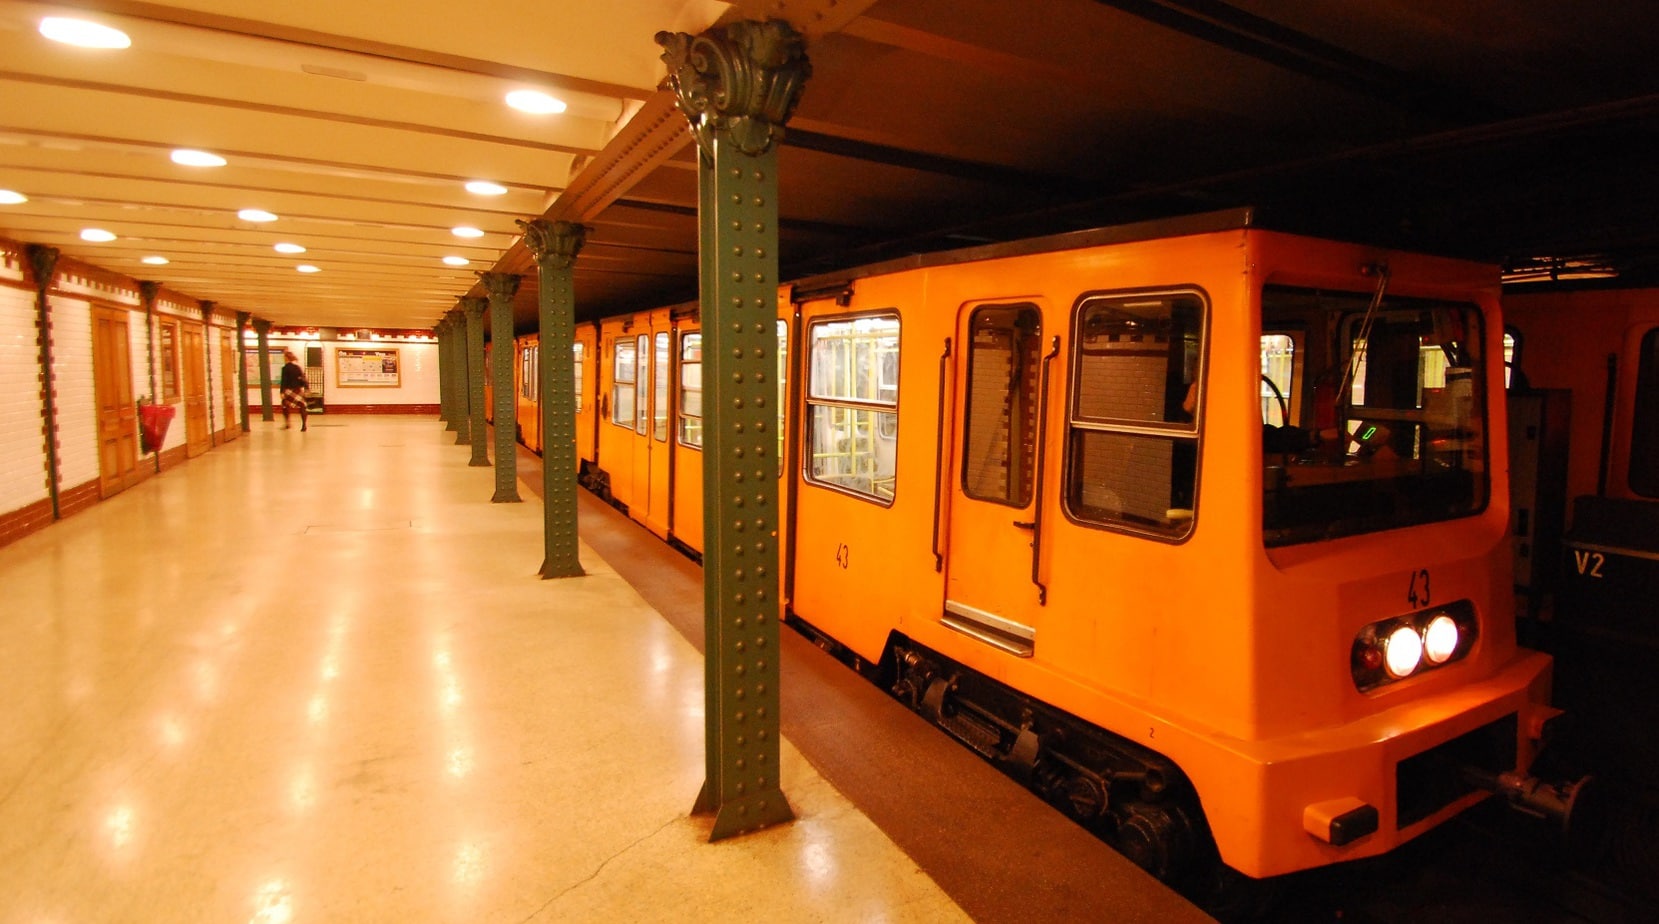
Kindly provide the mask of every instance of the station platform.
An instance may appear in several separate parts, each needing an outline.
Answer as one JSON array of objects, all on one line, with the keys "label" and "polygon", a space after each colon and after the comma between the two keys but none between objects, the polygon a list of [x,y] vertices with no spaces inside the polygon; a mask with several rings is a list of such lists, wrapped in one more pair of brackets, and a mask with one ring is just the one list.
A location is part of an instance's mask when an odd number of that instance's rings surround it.
[{"label": "station platform", "polygon": [[260,422],[243,438],[0,550],[0,924],[96,922],[579,921],[1203,921],[1209,918],[788,629],[784,630],[782,784],[796,821],[710,845],[710,819],[687,814],[703,779],[701,596],[697,566],[585,492],[579,509],[584,577],[543,581],[538,459],[521,453],[521,504],[492,504],[493,469],[468,467],[469,453],[434,417],[314,417],[307,433]]}]

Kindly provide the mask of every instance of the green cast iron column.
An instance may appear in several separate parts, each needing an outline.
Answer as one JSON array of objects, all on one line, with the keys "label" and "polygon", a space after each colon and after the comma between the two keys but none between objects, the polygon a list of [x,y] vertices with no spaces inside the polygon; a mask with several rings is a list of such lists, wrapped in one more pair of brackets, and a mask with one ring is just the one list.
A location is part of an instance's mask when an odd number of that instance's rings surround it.
[{"label": "green cast iron column", "polygon": [[439,409],[439,422],[445,422],[449,419],[450,405],[449,380],[448,382],[449,365],[447,358],[448,341],[444,320],[439,320],[432,329],[432,334],[436,342],[439,371],[438,379],[440,396]]},{"label": "green cast iron column", "polygon": [[28,244],[25,250],[36,292],[38,369],[43,413],[43,429],[47,483],[53,520],[61,518],[60,499],[61,474],[59,451],[59,424],[56,404],[57,386],[53,350],[52,321],[48,293],[53,283],[60,250],[43,245]]},{"label": "green cast iron column", "polygon": [[238,364],[237,376],[240,383],[239,400],[240,425],[243,432],[251,432],[247,394],[248,386],[247,369],[245,359],[245,332],[251,316],[248,312],[238,312],[236,314],[235,356]]},{"label": "green cast iron column", "polygon": [[451,353],[453,359],[452,388],[455,411],[450,428],[456,431],[457,435],[454,445],[471,445],[470,417],[471,413],[468,336],[468,323],[464,311],[457,307],[446,314],[450,321],[452,334]]},{"label": "green cast iron column", "polygon": [[270,378],[268,337],[272,325],[270,321],[256,318],[253,323],[257,336],[259,359],[261,405],[263,421],[270,422],[274,420],[272,401],[272,383]]},{"label": "green cast iron column", "polygon": [[[140,281],[138,285],[141,298],[145,311],[146,337],[146,351],[149,387],[149,400],[152,404],[159,403],[158,399],[155,363],[155,306],[161,283],[153,281]],[[160,447],[154,447],[151,452],[154,470],[160,473]]]},{"label": "green cast iron column", "polygon": [[585,229],[578,223],[539,219],[518,223],[524,231],[524,242],[538,263],[539,363],[539,388],[543,441],[543,478],[545,555],[540,574],[544,579],[583,575],[578,554],[574,382],[574,262],[585,240]]},{"label": "green cast iron column", "polygon": [[777,276],[777,142],[810,72],[802,38],[786,22],[741,21],[694,36],[678,32],[657,34],[682,109],[699,144],[700,294],[704,352],[705,629],[706,779],[692,812],[715,813],[711,841],[786,821],[794,816],[778,785],[779,717],[780,517],[775,433]]},{"label": "green cast iron column", "polygon": [[481,467],[490,465],[487,447],[487,422],[485,417],[484,368],[484,346],[483,329],[485,312],[488,306],[488,299],[481,297],[470,297],[461,300],[467,323],[467,363],[470,440],[473,452],[468,466]]},{"label": "green cast iron column", "polygon": [[210,300],[199,300],[199,308],[204,322],[203,339],[203,347],[206,359],[205,374],[207,413],[209,427],[210,445],[217,445],[218,437],[211,425],[213,413],[214,390],[212,373],[213,367],[213,345],[208,334],[212,330],[214,310],[214,302]]},{"label": "green cast iron column", "polygon": [[491,371],[494,388],[494,438],[496,454],[495,470],[496,482],[492,503],[515,503],[523,501],[517,490],[516,473],[516,418],[517,396],[513,386],[516,361],[516,346],[514,342],[513,301],[521,282],[519,275],[490,272],[478,274],[488,294],[491,337],[494,359]]},{"label": "green cast iron column", "polygon": [[439,341],[442,420],[445,424],[445,433],[457,429],[458,406],[457,383],[460,381],[456,375],[456,327],[448,313],[438,323]]}]

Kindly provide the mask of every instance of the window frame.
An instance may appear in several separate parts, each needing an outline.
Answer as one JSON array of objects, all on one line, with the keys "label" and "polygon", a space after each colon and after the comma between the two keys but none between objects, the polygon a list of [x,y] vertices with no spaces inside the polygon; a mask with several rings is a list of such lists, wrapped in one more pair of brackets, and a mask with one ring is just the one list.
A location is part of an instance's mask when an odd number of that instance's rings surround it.
[{"label": "window frame", "polygon": [[[611,371],[612,393],[607,415],[611,424],[624,429],[633,430],[638,412],[636,407],[631,407],[628,419],[624,421],[618,418],[617,408],[619,403],[617,398],[622,392],[624,385],[628,388],[631,396],[637,400],[637,383],[639,367],[636,343],[632,335],[625,333],[615,337],[612,341],[612,367]],[[620,377],[618,358],[619,352],[625,347],[634,351],[634,359],[632,363],[632,377],[625,380]]]},{"label": "window frame", "polygon": [[[702,451],[704,444],[703,436],[705,424],[703,413],[692,414],[687,411],[685,405],[687,395],[696,394],[699,400],[699,411],[703,410],[701,400],[704,393],[701,376],[703,363],[703,332],[699,329],[680,330],[676,353],[679,368],[676,407],[677,424],[675,428],[676,444],[695,451]],[[685,380],[687,367],[696,367],[699,373],[698,384],[694,389]],[[696,360],[687,359],[688,345],[692,338],[696,339]],[[689,440],[687,424],[690,420],[695,422],[696,442]]]},{"label": "window frame", "polygon": [[[160,370],[158,384],[161,391],[160,404],[170,404],[178,402],[182,394],[180,340],[181,334],[179,321],[170,319],[158,319],[157,346]],[[280,384],[280,365],[279,372],[273,384]],[[280,356],[280,350],[275,354]]]},{"label": "window frame", "polygon": [[[959,466],[958,489],[966,498],[1022,510],[1030,506],[1035,497],[1036,473],[1036,460],[1042,453],[1039,443],[1042,424],[1040,413],[1042,402],[1042,344],[1043,314],[1040,304],[1030,301],[976,303],[969,311],[965,350],[966,380],[963,392],[965,399],[962,408],[962,430],[958,447],[963,464]],[[976,344],[973,335],[977,319],[983,312],[1028,312],[1036,318],[1033,339],[1032,369],[1028,371],[1033,404],[1027,409],[1031,425],[1032,451],[1025,454],[1019,480],[1025,495],[1023,499],[999,497],[979,494],[970,489],[967,461],[970,457],[969,449],[974,433],[974,418],[971,396],[975,395]],[[1011,447],[1013,429],[1011,425],[1007,430]],[[1004,458],[1012,460],[1011,453]]]},{"label": "window frame", "polygon": [[[1194,283],[1174,283],[1162,286],[1124,289],[1099,289],[1082,292],[1073,303],[1067,327],[1067,386],[1060,438],[1050,446],[1062,454],[1058,502],[1063,515],[1074,525],[1175,545],[1185,544],[1195,534],[1200,513],[1203,423],[1208,391],[1206,380],[1215,305],[1207,290]],[[1117,418],[1083,419],[1078,411],[1081,384],[1082,344],[1081,327],[1086,307],[1098,301],[1162,298],[1190,297],[1197,300],[1200,312],[1199,340],[1190,387],[1196,388],[1192,418],[1189,422],[1156,422]],[[1183,519],[1180,532],[1171,532],[1122,520],[1107,520],[1081,515],[1073,508],[1070,489],[1075,461],[1074,434],[1081,432],[1105,433],[1192,443],[1193,459],[1191,516]]]},{"label": "window frame", "polygon": [[[897,418],[900,412],[899,384],[898,379],[902,367],[903,327],[901,312],[896,306],[876,309],[814,317],[805,321],[799,358],[804,370],[801,391],[801,432],[800,475],[803,484],[837,493],[883,507],[891,507],[896,500],[898,457],[895,449],[893,475],[894,492],[888,496],[854,490],[843,485],[818,479],[812,472],[812,441],[816,407],[834,407],[854,411],[868,411],[877,415],[876,428],[881,429],[879,414],[891,414],[895,421],[891,438],[897,447]],[[886,317],[895,323],[894,380],[888,388],[895,393],[891,403],[878,400],[814,395],[813,331],[820,326]],[[877,367],[878,393],[883,389],[879,360]]]}]

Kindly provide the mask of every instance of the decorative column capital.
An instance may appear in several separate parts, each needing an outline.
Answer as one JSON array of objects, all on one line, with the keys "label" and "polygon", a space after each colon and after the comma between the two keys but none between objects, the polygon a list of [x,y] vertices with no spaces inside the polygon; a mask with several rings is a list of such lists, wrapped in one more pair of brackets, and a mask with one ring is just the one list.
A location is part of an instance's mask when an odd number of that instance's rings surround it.
[{"label": "decorative column capital", "polygon": [[44,292],[50,287],[60,253],[59,249],[37,244],[28,244],[25,249],[27,258],[31,268],[33,281],[37,291]]},{"label": "decorative column capital", "polygon": [[242,311],[235,312],[236,323],[239,328],[247,325],[251,318],[251,313]]},{"label": "decorative column capital", "polygon": [[529,221],[520,220],[516,222],[523,231],[524,242],[541,267],[552,269],[568,269],[572,267],[579,252],[585,244],[586,227],[578,223],[566,221],[548,221],[544,219],[536,219]]},{"label": "decorative column capital", "polygon": [[488,294],[490,299],[510,300],[517,294],[521,281],[521,277],[515,274],[491,272],[477,273]]},{"label": "decorative column capital", "polygon": [[159,295],[161,285],[158,281],[138,281],[138,289],[142,303],[147,311],[153,310]]},{"label": "decorative column capital", "polygon": [[272,327],[272,322],[264,319],[254,319],[252,323],[259,336],[263,338],[268,335]]},{"label": "decorative column capital", "polygon": [[792,114],[811,70],[803,37],[783,20],[753,21],[743,20],[697,34],[658,32],[655,41],[665,49],[662,57],[677,95],[677,106],[686,116],[705,158],[712,157],[713,133],[725,130],[743,153],[753,155],[766,152],[783,137],[783,127]]},{"label": "decorative column capital", "polygon": [[481,320],[488,307],[488,299],[484,297],[467,297],[460,300],[461,309],[469,320]]},{"label": "decorative column capital", "polygon": [[198,305],[203,318],[204,323],[210,325],[212,324],[215,308],[215,302],[211,300],[199,300]]}]

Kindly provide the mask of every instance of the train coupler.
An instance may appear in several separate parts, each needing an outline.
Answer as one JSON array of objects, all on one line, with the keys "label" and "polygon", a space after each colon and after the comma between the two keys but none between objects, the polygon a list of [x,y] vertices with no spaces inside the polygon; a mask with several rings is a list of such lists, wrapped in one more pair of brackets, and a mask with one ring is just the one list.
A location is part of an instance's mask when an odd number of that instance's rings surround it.
[{"label": "train coupler", "polygon": [[1603,822],[1594,777],[1586,776],[1574,780],[1550,782],[1526,773],[1514,771],[1495,774],[1483,769],[1466,767],[1462,775],[1471,785],[1502,797],[1511,808],[1521,813],[1541,819],[1557,826],[1561,834],[1574,841],[1582,840],[1583,829],[1596,827]]}]

